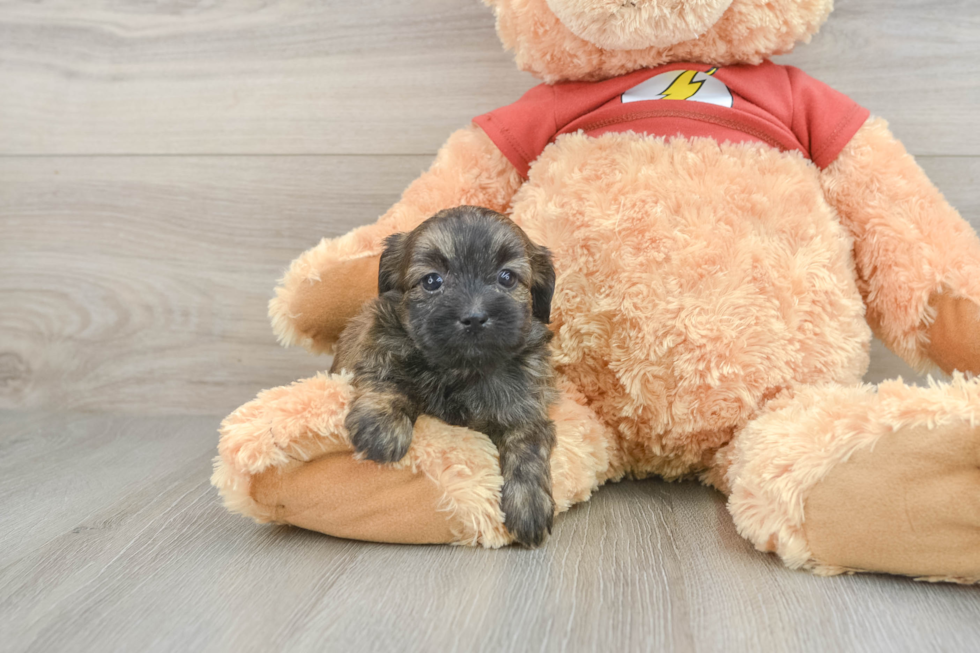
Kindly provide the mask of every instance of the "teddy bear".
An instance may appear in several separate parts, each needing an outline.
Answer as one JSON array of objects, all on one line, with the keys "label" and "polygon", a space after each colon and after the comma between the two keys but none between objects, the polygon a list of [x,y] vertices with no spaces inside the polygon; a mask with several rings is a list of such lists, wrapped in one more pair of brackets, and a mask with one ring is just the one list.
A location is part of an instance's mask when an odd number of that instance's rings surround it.
[{"label": "teddy bear", "polygon": [[[472,204],[505,213],[553,255],[557,279],[550,324],[560,398],[551,411],[558,437],[551,461],[556,514],[586,499],[604,483],[630,477],[695,478],[723,492],[737,531],[761,551],[776,553],[787,566],[825,574],[872,571],[963,582],[980,579],[980,382],[972,376],[980,370],[980,239],[937,190],[881,119],[801,71],[769,61],[811,37],[832,12],[832,0],[489,0],[502,44],[514,52],[518,66],[543,81],[516,102],[486,114],[449,136],[432,165],[377,222],[319,243],[292,262],[269,305],[273,329],[282,343],[328,353],[348,320],[377,292],[378,261],[386,236],[410,230],[443,208]],[[501,477],[495,448],[485,435],[421,416],[408,454],[398,463],[382,466],[355,456],[344,428],[352,377],[340,372],[264,391],[223,420],[213,480],[228,508],[262,522],[289,524],[339,537],[373,541],[501,546],[511,543],[500,507]],[[896,380],[863,385],[872,333],[918,370],[936,366],[953,376],[921,388]]]}]

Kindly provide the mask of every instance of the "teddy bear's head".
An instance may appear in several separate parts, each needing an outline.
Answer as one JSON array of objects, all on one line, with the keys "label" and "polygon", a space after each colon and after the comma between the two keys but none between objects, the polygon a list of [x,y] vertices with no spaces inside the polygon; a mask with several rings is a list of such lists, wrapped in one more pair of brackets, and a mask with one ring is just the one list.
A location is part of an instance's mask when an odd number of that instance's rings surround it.
[{"label": "teddy bear's head", "polygon": [[809,40],[832,11],[833,0],[485,0],[496,12],[498,33],[505,47],[515,51],[519,67],[550,83],[567,80],[598,80],[624,74],[631,71],[677,61],[727,65],[742,63],[756,64],[773,55],[789,51],[798,42]]}]

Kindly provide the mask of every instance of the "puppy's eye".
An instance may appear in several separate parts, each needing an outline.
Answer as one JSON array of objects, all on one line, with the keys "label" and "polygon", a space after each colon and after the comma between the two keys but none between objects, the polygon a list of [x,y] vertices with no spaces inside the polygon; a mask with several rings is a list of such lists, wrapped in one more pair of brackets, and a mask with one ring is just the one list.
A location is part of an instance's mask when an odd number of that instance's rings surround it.
[{"label": "puppy's eye", "polygon": [[504,288],[513,288],[517,282],[517,275],[513,271],[505,269],[500,271],[498,274],[498,281]]},{"label": "puppy's eye", "polygon": [[438,273],[430,273],[423,278],[421,284],[424,290],[431,292],[438,290],[443,285],[443,279]]}]

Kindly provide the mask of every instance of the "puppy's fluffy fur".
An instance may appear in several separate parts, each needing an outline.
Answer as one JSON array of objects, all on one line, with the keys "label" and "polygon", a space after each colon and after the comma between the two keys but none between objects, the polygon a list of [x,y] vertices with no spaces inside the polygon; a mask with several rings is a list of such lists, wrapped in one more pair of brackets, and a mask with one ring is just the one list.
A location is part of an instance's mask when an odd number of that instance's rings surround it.
[{"label": "puppy's fluffy fur", "polygon": [[556,275],[547,250],[534,244],[511,220],[491,210],[475,207],[460,207],[440,212],[411,232],[389,236],[379,266],[379,297],[368,304],[340,335],[332,371],[345,369],[353,372],[355,393],[346,422],[352,444],[369,459],[384,463],[402,459],[411,443],[415,419],[423,413],[485,433],[498,447],[503,480],[501,503],[507,528],[518,542],[528,546],[541,545],[551,528],[554,510],[549,460],[556,436],[547,411],[556,398],[548,345],[552,335],[547,326]]}]

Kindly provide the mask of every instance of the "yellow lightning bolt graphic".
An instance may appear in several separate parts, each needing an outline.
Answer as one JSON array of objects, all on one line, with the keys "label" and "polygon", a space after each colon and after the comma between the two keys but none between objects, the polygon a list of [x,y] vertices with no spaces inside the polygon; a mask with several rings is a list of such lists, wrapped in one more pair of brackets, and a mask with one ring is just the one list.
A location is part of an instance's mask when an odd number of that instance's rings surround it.
[{"label": "yellow lightning bolt graphic", "polygon": [[[704,83],[704,81],[692,81],[699,71],[692,71],[688,70],[679,75],[671,84],[667,89],[662,92],[660,99],[671,100],[685,100],[695,95]],[[707,75],[712,75],[719,69],[713,68],[706,72]]]}]

